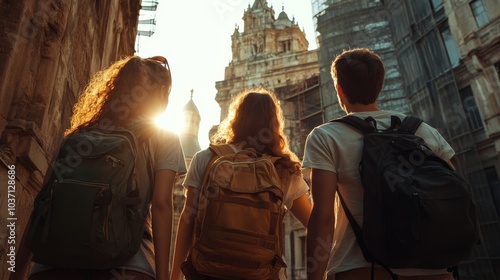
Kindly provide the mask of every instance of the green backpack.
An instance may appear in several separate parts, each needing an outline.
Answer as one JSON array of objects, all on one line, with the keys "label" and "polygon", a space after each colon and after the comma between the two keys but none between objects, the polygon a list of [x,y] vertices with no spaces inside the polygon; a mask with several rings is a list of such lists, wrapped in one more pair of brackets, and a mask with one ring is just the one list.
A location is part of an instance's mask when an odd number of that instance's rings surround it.
[{"label": "green backpack", "polygon": [[144,232],[144,224],[148,213],[151,191],[149,190],[146,198],[140,197],[136,173],[136,155],[138,151],[137,139],[131,131],[119,130],[104,134],[96,129],[87,129],[68,136],[61,145],[58,155],[46,180],[35,200],[27,237],[27,246],[33,253],[33,261],[55,267],[82,269],[109,269],[122,264],[138,251]]}]

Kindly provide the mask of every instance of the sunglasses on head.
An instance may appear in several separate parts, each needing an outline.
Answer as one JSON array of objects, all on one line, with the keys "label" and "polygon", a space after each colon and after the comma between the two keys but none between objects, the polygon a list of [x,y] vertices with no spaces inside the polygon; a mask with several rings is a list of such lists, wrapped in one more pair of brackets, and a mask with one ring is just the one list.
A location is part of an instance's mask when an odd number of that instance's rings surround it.
[{"label": "sunglasses on head", "polygon": [[[148,60],[152,60],[157,62],[161,64],[161,65],[167,69],[168,74],[170,82],[171,82],[171,77],[170,68],[168,62],[166,58],[162,56],[155,56],[147,58]],[[171,88],[171,84],[170,84],[167,90],[168,93],[170,93]]]},{"label": "sunglasses on head", "polygon": [[156,61],[162,65],[170,71],[170,68],[168,62],[166,58],[162,56],[155,56],[147,58],[148,60],[152,60]]}]

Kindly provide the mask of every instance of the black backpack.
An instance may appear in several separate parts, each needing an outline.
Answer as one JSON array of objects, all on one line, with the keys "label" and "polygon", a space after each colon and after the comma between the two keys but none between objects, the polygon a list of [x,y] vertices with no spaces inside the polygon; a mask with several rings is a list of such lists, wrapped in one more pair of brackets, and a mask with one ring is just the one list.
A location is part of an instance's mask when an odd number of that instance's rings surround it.
[{"label": "black backpack", "polygon": [[371,117],[364,120],[354,116],[345,116],[332,121],[348,124],[364,134],[362,156],[359,167],[364,194],[363,199],[363,226],[358,224],[348,209],[339,191],[339,197],[364,256],[368,262],[380,264],[395,277],[389,268],[412,268],[435,269],[453,267],[470,255],[479,235],[475,206],[472,199],[471,187],[448,163],[432,152],[423,139],[414,134],[422,122],[419,118],[408,116],[402,122],[397,116],[391,116],[391,128],[381,131],[377,130],[375,120]]},{"label": "black backpack", "polygon": [[[96,129],[86,129],[68,136],[63,142],[46,180],[35,200],[27,237],[27,246],[33,253],[33,261],[54,267],[84,269],[109,269],[122,264],[138,251],[144,232],[144,223],[149,212],[150,190],[146,197],[140,197],[136,172],[136,155],[140,151],[136,137],[131,131],[121,130],[104,133]],[[148,172],[151,180],[153,175]]]}]

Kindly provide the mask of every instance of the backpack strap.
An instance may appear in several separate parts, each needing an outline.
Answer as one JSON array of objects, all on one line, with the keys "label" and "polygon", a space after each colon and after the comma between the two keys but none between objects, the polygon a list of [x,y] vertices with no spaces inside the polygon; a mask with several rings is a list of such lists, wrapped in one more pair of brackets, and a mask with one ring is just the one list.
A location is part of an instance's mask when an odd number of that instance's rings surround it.
[{"label": "backpack strap", "polygon": [[377,259],[369,252],[364,243],[363,239],[362,228],[357,222],[352,214],[348,208],[339,190],[337,190],[338,195],[342,206],[351,226],[356,238],[358,246],[359,246],[366,260],[370,261],[372,264],[372,271],[371,280],[374,276],[374,263],[378,264],[388,272],[393,280],[397,280],[398,279],[397,275],[393,273],[391,269],[386,265]]},{"label": "backpack strap", "polygon": [[138,144],[142,144],[150,139],[152,135],[155,135],[158,131],[159,127],[152,122],[152,121],[141,118],[129,125],[125,129],[132,132],[135,136],[137,140]]},{"label": "backpack strap", "polygon": [[399,131],[407,133],[414,134],[423,121],[419,118],[414,116],[409,115],[407,116],[406,116],[398,130]]},{"label": "backpack strap", "polygon": [[376,121],[371,117],[369,117],[364,120],[358,117],[350,115],[348,115],[335,119],[331,120],[331,122],[341,122],[349,125],[359,130],[361,133],[366,134],[373,133],[377,132],[376,125]]},{"label": "backpack strap", "polygon": [[391,115],[391,126],[385,131],[394,131],[399,129],[402,123],[400,118],[394,115]]},{"label": "backpack strap", "polygon": [[205,169],[202,182],[202,188],[205,186],[208,180],[209,175],[209,171],[213,164],[218,158],[227,154],[235,153],[234,152],[234,150],[227,144],[211,144],[210,143],[209,148],[212,153],[212,155]]},{"label": "backpack strap", "polygon": [[228,144],[211,144],[210,143],[209,148],[212,152],[220,157],[221,156],[227,155],[230,154],[234,154],[235,152],[232,147]]},{"label": "backpack strap", "polygon": [[[139,138],[134,130],[126,129],[119,128],[109,133],[125,136],[129,140],[134,150],[135,162],[134,166],[137,170],[137,159],[139,153],[143,153],[147,162],[147,170],[150,184],[154,184],[154,174],[152,170],[151,162],[152,158],[148,158],[150,157],[148,150],[150,150],[144,145],[148,145],[150,139],[146,138]],[[142,199],[138,196],[140,183],[139,183],[134,171],[129,175],[135,179],[135,189],[132,189],[131,183],[127,185],[127,196],[123,198],[123,202],[127,205],[139,205]]]}]

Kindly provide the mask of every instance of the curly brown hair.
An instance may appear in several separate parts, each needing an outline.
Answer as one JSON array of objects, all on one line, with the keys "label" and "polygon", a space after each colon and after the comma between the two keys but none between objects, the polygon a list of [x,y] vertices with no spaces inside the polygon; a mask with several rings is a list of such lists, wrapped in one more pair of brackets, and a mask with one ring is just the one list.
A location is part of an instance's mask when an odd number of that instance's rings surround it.
[{"label": "curly brown hair", "polygon": [[238,144],[245,143],[245,147],[249,147],[254,149],[261,153],[264,153],[281,158],[276,162],[276,166],[287,170],[291,173],[300,171],[300,163],[298,157],[290,150],[288,141],[284,131],[284,119],[282,111],[276,96],[273,92],[262,88],[246,91],[237,95],[232,101],[228,115],[221,123],[216,134],[212,137],[212,141],[216,143]]},{"label": "curly brown hair", "polygon": [[70,128],[65,131],[65,137],[86,127],[97,126],[105,130],[111,130],[117,127],[123,127],[140,117],[159,113],[166,108],[171,87],[171,77],[170,70],[163,66],[156,58],[146,59],[136,56],[130,56],[117,61],[107,68],[95,73],[75,104],[70,123]]}]

